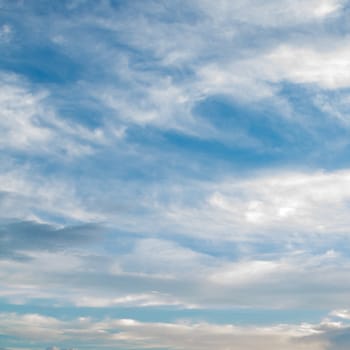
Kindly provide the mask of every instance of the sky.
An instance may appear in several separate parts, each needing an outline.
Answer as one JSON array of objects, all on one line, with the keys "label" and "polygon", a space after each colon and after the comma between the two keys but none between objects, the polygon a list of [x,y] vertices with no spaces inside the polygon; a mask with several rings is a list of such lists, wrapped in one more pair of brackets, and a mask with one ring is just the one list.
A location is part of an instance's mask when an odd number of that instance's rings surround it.
[{"label": "sky", "polygon": [[0,0],[0,350],[243,350],[344,350],[350,348],[350,113],[350,1],[337,0]]}]

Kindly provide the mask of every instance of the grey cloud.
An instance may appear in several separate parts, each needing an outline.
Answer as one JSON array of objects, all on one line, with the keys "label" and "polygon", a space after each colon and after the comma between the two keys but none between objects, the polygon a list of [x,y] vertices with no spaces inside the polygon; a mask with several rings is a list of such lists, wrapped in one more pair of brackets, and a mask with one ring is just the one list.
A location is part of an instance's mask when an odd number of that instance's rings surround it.
[{"label": "grey cloud", "polygon": [[350,327],[345,328],[337,330],[330,331],[327,337],[331,344],[333,344],[327,349],[330,350],[334,349],[341,350],[348,350],[350,346]]},{"label": "grey cloud", "polygon": [[0,257],[18,259],[25,258],[24,252],[29,251],[54,251],[82,246],[99,240],[102,238],[104,231],[103,227],[97,224],[88,224],[62,227],[58,228],[49,224],[44,224],[33,221],[12,221],[14,222],[0,223]]},{"label": "grey cloud", "polygon": [[329,322],[325,322],[315,327],[317,334],[311,336],[307,339],[303,338],[299,339],[299,342],[319,340],[326,344],[325,350],[331,350],[335,349],[340,350],[345,350],[349,349],[350,345],[350,328],[348,324],[337,323]]}]

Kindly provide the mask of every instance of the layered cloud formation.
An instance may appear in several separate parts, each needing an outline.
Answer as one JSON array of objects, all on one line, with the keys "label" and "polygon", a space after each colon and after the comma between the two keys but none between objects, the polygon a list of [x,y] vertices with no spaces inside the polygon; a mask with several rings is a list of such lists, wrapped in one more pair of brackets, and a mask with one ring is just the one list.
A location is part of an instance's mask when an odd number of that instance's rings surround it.
[{"label": "layered cloud formation", "polygon": [[138,1],[90,0],[38,1],[0,1],[0,228],[0,350],[138,349],[246,349],[340,350],[349,348],[350,292],[349,218],[350,188],[350,121],[349,116],[350,58],[348,26],[349,4],[347,0],[265,1],[248,0]]}]

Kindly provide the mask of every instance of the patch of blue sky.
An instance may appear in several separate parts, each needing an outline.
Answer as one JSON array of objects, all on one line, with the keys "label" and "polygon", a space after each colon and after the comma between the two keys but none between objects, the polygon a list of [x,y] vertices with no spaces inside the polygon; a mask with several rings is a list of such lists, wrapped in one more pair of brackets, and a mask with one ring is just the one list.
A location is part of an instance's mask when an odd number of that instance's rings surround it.
[{"label": "patch of blue sky", "polygon": [[56,48],[48,46],[31,46],[18,45],[20,46],[11,50],[6,50],[5,54],[1,55],[0,64],[0,69],[20,74],[35,83],[50,83],[63,85],[77,80],[80,75],[80,65],[75,62],[66,55],[58,51]]},{"label": "patch of blue sky", "polygon": [[31,304],[21,305],[2,303],[0,304],[3,312],[11,312],[22,314],[29,314],[38,313],[44,316],[54,317],[66,321],[75,319],[79,317],[91,317],[97,320],[108,318],[115,319],[134,319],[141,322],[161,322],[172,323],[182,320],[190,321],[195,323],[206,322],[217,324],[251,325],[292,324],[296,324],[304,322],[315,323],[319,322],[328,315],[328,310],[324,309],[269,309],[259,308],[255,309],[243,308],[203,309],[185,309],[178,307],[116,307],[112,306],[107,308],[101,307],[74,307],[61,305],[56,307],[44,300],[33,300]]},{"label": "patch of blue sky", "polygon": [[[220,98],[211,97],[198,105],[195,109],[195,113],[216,128],[219,134],[222,133],[223,139],[208,139],[184,134],[172,131],[163,131],[157,128],[147,127],[129,127],[127,131],[127,141],[132,144],[147,147],[155,164],[159,166],[157,176],[161,174],[161,166],[164,161],[162,154],[167,154],[168,163],[166,166],[168,170],[173,158],[168,155],[173,154],[178,164],[189,161],[197,162],[204,167],[206,163],[214,164],[212,168],[214,172],[216,162],[222,170],[222,163],[237,165],[242,169],[247,168],[251,169],[286,164],[296,166],[309,163],[315,167],[319,163],[327,165],[326,159],[335,136],[346,139],[348,133],[340,123],[336,123],[314,105],[310,98],[305,98],[305,90],[299,87],[292,91],[287,87],[281,90],[281,96],[286,97],[296,111],[298,115],[289,117],[280,115],[273,105],[268,104],[253,106],[239,104]],[[300,124],[300,115],[306,120],[306,124]],[[182,160],[177,157],[179,150],[182,154]],[[149,169],[144,168],[145,173],[152,174]],[[334,164],[336,166],[337,158],[332,156]],[[330,139],[330,144],[324,141],[328,138]],[[102,158],[108,159],[108,153]],[[326,168],[331,168],[333,164],[329,164]],[[314,153],[316,147],[318,155]],[[206,170],[205,174],[209,174]]]}]

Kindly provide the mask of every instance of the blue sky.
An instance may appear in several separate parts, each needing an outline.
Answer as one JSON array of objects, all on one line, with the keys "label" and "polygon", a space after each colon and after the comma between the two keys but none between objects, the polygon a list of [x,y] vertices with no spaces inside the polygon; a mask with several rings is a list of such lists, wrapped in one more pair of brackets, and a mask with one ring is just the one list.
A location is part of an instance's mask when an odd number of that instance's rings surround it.
[{"label": "blue sky", "polygon": [[0,0],[0,350],[145,349],[178,350],[230,349],[311,350],[348,349],[350,345],[349,220],[350,186],[350,89],[349,3],[345,0],[216,0],[166,1]]}]

